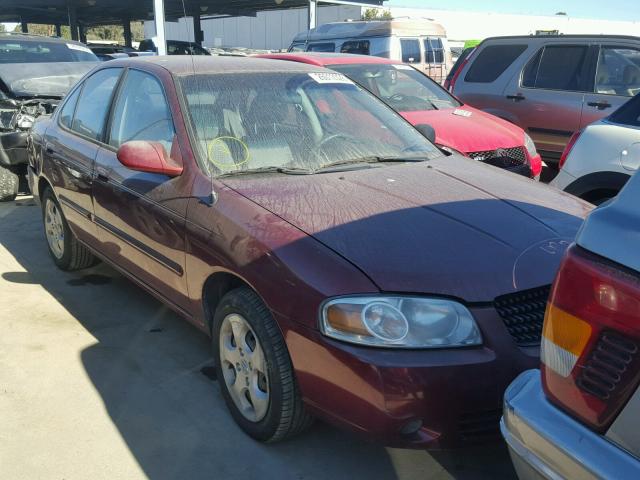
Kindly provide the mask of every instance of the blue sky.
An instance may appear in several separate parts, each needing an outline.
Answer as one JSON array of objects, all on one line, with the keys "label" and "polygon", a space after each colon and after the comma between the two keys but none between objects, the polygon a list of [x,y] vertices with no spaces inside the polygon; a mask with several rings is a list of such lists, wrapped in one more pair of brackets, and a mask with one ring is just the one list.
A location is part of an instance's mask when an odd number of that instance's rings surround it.
[{"label": "blue sky", "polygon": [[389,0],[385,2],[385,6],[422,8],[475,11],[486,11],[502,13],[510,13],[540,15],[552,15],[559,11],[565,11],[569,16],[587,18],[600,18],[610,20],[619,20],[640,21],[640,0],[513,0],[447,0],[447,2],[430,0]]}]

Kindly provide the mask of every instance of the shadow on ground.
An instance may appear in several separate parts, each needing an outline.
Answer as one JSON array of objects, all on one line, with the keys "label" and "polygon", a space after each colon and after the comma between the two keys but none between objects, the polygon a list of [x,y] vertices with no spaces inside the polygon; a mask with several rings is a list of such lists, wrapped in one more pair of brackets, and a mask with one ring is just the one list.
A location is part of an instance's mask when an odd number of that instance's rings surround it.
[{"label": "shadow on ground", "polygon": [[[105,264],[87,270],[73,273],[58,272],[48,255],[41,225],[40,210],[29,197],[21,197],[12,205],[0,204],[0,242],[18,261],[27,272],[1,272],[3,280],[18,284],[40,284],[63,305],[96,340],[94,345],[82,351],[80,360],[103,401],[106,411],[146,476],[152,479],[248,479],[265,477],[283,479],[336,479],[455,478],[466,479],[515,477],[504,445],[445,453],[390,449],[371,444],[319,422],[307,433],[290,441],[274,445],[262,445],[246,437],[233,423],[209,369],[209,339]],[[28,312],[28,305],[20,305],[24,310]]]}]

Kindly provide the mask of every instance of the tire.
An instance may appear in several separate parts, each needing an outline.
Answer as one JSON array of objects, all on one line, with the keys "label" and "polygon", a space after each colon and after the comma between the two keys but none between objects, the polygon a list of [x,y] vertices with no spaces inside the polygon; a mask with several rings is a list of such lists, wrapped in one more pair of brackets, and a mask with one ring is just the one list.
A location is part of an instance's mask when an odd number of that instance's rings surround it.
[{"label": "tire", "polygon": [[[214,315],[212,333],[212,348],[216,366],[216,372],[221,391],[231,415],[243,431],[256,440],[271,443],[283,440],[299,434],[312,424],[313,418],[305,410],[285,343],[278,327],[270,312],[255,292],[246,287],[241,287],[227,293],[221,300]],[[251,402],[250,387],[259,394],[267,396],[267,405],[259,407],[257,402]],[[256,354],[263,351],[265,373],[260,390],[256,390],[256,382],[259,387],[262,373],[257,365]],[[245,369],[234,367],[228,357],[234,348],[239,352],[238,361],[245,363]],[[236,341],[236,326],[240,319],[245,321],[247,330],[243,337]],[[238,393],[236,387],[245,389],[244,402],[249,406],[243,409],[237,405]],[[233,322],[237,323],[230,332],[229,327]]]},{"label": "tire", "polygon": [[0,202],[13,201],[16,197],[18,193],[19,181],[19,177],[14,173],[10,170],[4,167],[0,166]]},{"label": "tire", "polygon": [[[45,237],[47,241],[49,252],[56,266],[62,270],[69,271],[77,270],[89,267],[96,263],[96,258],[85,246],[80,243],[70,229],[58,202],[54,196],[50,188],[47,188],[42,195],[42,211]],[[53,219],[57,214],[57,218]]]}]

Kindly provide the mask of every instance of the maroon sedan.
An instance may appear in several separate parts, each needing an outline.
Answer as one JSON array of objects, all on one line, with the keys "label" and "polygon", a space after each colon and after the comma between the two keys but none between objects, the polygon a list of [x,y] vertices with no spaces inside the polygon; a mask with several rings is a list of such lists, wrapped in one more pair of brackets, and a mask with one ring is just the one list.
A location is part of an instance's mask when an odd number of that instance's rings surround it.
[{"label": "maroon sedan", "polygon": [[34,194],[41,201],[46,239],[54,262],[65,271],[88,267],[97,259],[105,260],[211,336],[221,391],[236,422],[251,436],[262,441],[277,441],[302,431],[316,416],[390,445],[442,447],[483,439],[497,431],[503,390],[520,371],[537,366],[541,323],[548,289],[564,251],[590,207],[575,198],[456,155],[445,155],[382,102],[338,73],[315,66],[262,59],[156,57],[110,61],[91,72],[69,94],[51,118],[36,123],[30,139],[30,177]]}]

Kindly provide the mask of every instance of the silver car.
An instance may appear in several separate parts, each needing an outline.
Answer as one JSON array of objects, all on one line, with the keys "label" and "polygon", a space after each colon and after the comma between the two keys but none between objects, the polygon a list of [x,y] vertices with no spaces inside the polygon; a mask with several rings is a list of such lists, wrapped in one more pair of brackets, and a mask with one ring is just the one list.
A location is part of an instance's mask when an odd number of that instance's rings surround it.
[{"label": "silver car", "polygon": [[640,91],[640,37],[625,36],[546,35],[532,36],[495,37],[484,40],[470,56],[457,66],[458,71],[450,73],[449,89],[464,102],[519,125],[532,137],[538,149],[548,163],[557,163],[565,146],[574,132],[612,112]]},{"label": "silver car", "polygon": [[574,244],[569,248],[558,273],[547,306],[541,348],[541,369],[525,371],[511,383],[505,394],[501,431],[507,443],[520,479],[639,479],[640,474],[640,257],[637,252],[640,217],[637,206],[640,201],[640,175],[635,175],[615,199],[601,206],[588,217]]}]

